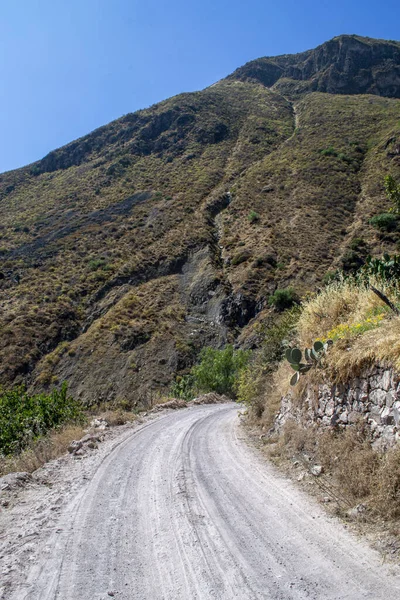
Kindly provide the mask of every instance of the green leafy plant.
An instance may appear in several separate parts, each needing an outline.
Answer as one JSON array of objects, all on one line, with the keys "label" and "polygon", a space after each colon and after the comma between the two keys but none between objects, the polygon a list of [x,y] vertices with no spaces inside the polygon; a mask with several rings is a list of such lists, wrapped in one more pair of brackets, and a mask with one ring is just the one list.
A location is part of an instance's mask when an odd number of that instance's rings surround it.
[{"label": "green leafy plant", "polygon": [[261,333],[262,338],[260,352],[260,356],[262,360],[262,365],[264,372],[270,370],[275,370],[279,361],[283,358],[285,350],[289,345],[289,341],[296,327],[301,311],[299,306],[295,306],[287,310],[277,317],[275,315],[272,323],[262,328]]},{"label": "green leafy plant", "polygon": [[324,342],[316,340],[311,348],[305,348],[304,353],[304,357],[306,362],[302,362],[303,354],[299,348],[289,348],[286,350],[285,357],[295,372],[290,379],[290,384],[293,386],[297,384],[301,375],[306,373],[320,362],[327,350],[329,346],[333,343],[331,339]]},{"label": "green leafy plant", "polygon": [[106,261],[104,258],[100,258],[98,259],[94,259],[90,260],[88,264],[89,268],[91,271],[95,271],[99,269],[104,269],[106,266]]},{"label": "green leafy plant", "polygon": [[240,373],[247,365],[250,359],[251,351],[240,350],[234,350],[233,345],[227,345],[224,349],[220,350],[212,348],[204,348],[200,355],[200,363],[192,368],[191,373],[194,379],[194,386],[198,391],[205,392],[214,391],[218,393],[234,396],[236,392],[237,381]]},{"label": "green leafy plant", "polygon": [[400,183],[397,183],[393,176],[389,174],[389,175],[385,176],[384,181],[384,186],[387,197],[392,202],[393,206],[390,211],[400,215]]},{"label": "green leafy plant", "polygon": [[67,384],[63,383],[60,390],[53,390],[51,394],[29,395],[22,385],[9,390],[0,390],[0,454],[7,455],[20,452],[32,441],[43,435],[51,429],[55,428],[67,422],[83,422],[83,413],[80,404],[67,394]]},{"label": "green leafy plant", "polygon": [[338,268],[334,271],[328,271],[323,277],[322,282],[324,285],[328,285],[332,283],[332,282],[339,281],[342,275],[342,270],[341,272]]},{"label": "green leafy plant", "polygon": [[397,218],[394,214],[390,213],[381,213],[376,215],[369,220],[370,224],[377,229],[383,232],[390,232],[396,230],[398,222]]},{"label": "green leafy plant", "polygon": [[192,400],[195,396],[194,379],[193,375],[190,374],[182,376],[178,376],[175,381],[171,384],[170,389],[170,395],[175,398],[178,398],[183,400],[188,401]]},{"label": "green leafy plant", "polygon": [[338,152],[335,150],[333,146],[328,146],[330,147],[320,150],[320,154],[323,156],[331,156],[336,157],[338,156]]},{"label": "green leafy plant", "polygon": [[248,220],[252,225],[260,220],[260,217],[258,213],[253,210],[248,214]]},{"label": "green leafy plant", "polygon": [[272,306],[279,312],[290,308],[296,304],[299,304],[299,298],[293,287],[289,287],[285,289],[278,289],[270,296],[268,304]]},{"label": "green leafy plant", "polygon": [[397,281],[400,277],[400,254],[389,255],[388,253],[384,253],[382,258],[368,257],[364,266],[360,272],[360,278],[368,281],[371,276],[374,276],[385,281]]}]

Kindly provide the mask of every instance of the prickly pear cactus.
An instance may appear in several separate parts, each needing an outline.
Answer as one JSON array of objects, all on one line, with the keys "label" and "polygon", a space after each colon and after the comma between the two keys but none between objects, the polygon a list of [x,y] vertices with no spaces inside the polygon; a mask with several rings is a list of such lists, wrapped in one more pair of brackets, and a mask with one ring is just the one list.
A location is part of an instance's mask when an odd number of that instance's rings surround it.
[{"label": "prickly pear cactus", "polygon": [[305,362],[302,362],[303,354],[299,348],[288,348],[286,351],[285,356],[291,366],[295,372],[290,379],[290,384],[293,386],[298,383],[301,374],[304,374],[320,362],[322,358],[325,354],[329,346],[333,343],[332,340],[328,340],[324,343],[318,340],[316,340],[311,348],[305,348],[304,353],[304,358]]}]

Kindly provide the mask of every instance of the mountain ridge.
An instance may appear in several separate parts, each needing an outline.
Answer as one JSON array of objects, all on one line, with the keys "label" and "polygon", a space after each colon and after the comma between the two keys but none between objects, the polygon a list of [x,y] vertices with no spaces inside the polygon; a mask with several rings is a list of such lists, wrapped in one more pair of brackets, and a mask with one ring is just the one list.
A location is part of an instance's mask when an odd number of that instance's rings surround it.
[{"label": "mountain ridge", "polygon": [[371,93],[388,97],[400,97],[400,42],[379,40],[355,35],[342,35],[333,38],[314,49],[295,54],[259,58],[247,63],[229,75],[227,79],[238,79],[244,81],[258,81],[269,87],[276,85],[282,77],[293,81],[310,81],[309,85],[300,89],[298,93],[317,91],[332,93],[353,94]]}]

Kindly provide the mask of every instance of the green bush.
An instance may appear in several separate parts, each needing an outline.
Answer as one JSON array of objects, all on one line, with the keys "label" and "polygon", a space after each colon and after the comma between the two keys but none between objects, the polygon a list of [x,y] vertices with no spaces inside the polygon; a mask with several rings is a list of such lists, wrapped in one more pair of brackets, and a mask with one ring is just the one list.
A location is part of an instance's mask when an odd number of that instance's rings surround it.
[{"label": "green bush", "polygon": [[279,312],[290,308],[296,304],[299,304],[299,300],[298,296],[293,288],[290,287],[285,289],[278,289],[270,296],[269,301],[269,305],[272,306]]},{"label": "green bush", "polygon": [[344,274],[353,274],[357,272],[364,264],[366,259],[365,252],[358,250],[347,250],[341,259],[340,263]]},{"label": "green bush", "polygon": [[232,265],[235,266],[247,261],[252,256],[250,251],[246,249],[244,249],[236,254],[232,259],[231,262]]},{"label": "green bush", "polygon": [[211,348],[204,348],[200,355],[200,363],[192,368],[191,373],[194,379],[194,387],[200,392],[215,392],[235,396],[237,382],[240,373],[247,365],[250,359],[251,351],[238,350],[234,350],[232,345],[227,345],[224,349],[218,350]]},{"label": "green bush", "polygon": [[393,210],[396,214],[400,214],[400,183],[396,182],[392,175],[387,175],[384,179],[384,185],[386,194],[388,198],[393,204]]},{"label": "green bush", "polygon": [[350,249],[355,251],[360,250],[358,251],[362,251],[367,248],[367,245],[364,239],[360,238],[353,238],[349,245]]},{"label": "green bush", "polygon": [[253,210],[248,214],[248,220],[252,225],[260,220],[260,217],[258,213]]},{"label": "green bush", "polygon": [[10,390],[0,390],[0,454],[7,455],[20,452],[32,441],[43,435],[51,429],[59,426],[67,422],[81,422],[83,418],[83,413],[79,403],[67,394],[67,386],[65,382],[59,390],[55,390],[50,394],[29,395],[23,386],[16,387]]},{"label": "green bush", "polygon": [[106,265],[106,262],[104,258],[100,258],[98,259],[94,259],[90,260],[88,264],[89,268],[91,271],[95,271],[101,268],[102,269],[104,269]]},{"label": "green bush", "polygon": [[328,285],[333,282],[339,280],[341,276],[341,271],[337,269],[338,270],[333,271],[329,271],[323,276],[322,280],[322,284],[324,285]]},{"label": "green bush", "polygon": [[172,397],[181,399],[186,401],[190,401],[195,397],[194,380],[193,376],[190,374],[182,376],[178,376],[175,381],[171,385],[170,390],[170,394]]},{"label": "green bush", "polygon": [[398,221],[396,215],[389,213],[381,213],[371,218],[369,222],[372,226],[384,232],[390,232],[396,230]]},{"label": "green bush", "polygon": [[338,152],[335,150],[333,146],[328,147],[328,148],[320,150],[320,154],[323,156],[332,156],[336,157],[338,156]]}]

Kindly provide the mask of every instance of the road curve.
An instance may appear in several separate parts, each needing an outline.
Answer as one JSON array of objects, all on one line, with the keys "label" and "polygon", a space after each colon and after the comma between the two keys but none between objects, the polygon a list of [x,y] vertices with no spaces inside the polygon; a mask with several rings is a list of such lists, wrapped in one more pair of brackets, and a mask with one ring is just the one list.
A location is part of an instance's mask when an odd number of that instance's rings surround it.
[{"label": "road curve", "polygon": [[33,570],[24,596],[25,600],[109,600],[110,596],[122,600],[237,600],[359,599],[388,600],[400,598],[400,578],[382,565],[377,554],[347,532],[339,522],[329,517],[309,498],[262,460],[242,439],[237,405],[227,404],[188,408],[158,419],[136,430],[107,456],[82,494],[74,500],[61,519],[58,534],[53,536],[50,556]]}]

